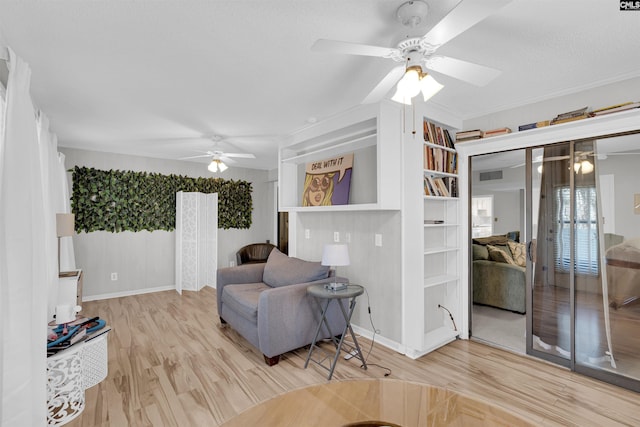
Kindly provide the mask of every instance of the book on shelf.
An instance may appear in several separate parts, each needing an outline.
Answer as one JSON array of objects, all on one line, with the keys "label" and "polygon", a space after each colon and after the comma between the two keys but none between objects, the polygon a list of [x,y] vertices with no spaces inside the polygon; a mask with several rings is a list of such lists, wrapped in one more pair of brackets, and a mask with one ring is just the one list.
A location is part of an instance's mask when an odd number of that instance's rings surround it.
[{"label": "book on shelf", "polygon": [[426,196],[449,197],[457,197],[457,178],[453,177],[435,177],[424,175],[424,192]]},{"label": "book on shelf", "polygon": [[590,117],[589,113],[584,113],[580,115],[561,118],[555,118],[551,121],[550,125],[554,125],[574,121],[581,120]]},{"label": "book on shelf", "polygon": [[507,134],[511,133],[511,129],[507,127],[501,127],[503,128],[499,128],[486,131],[483,132],[483,138]]},{"label": "book on shelf", "polygon": [[581,116],[588,113],[588,106],[579,109],[559,114],[558,114],[554,120],[559,120]]},{"label": "book on shelf", "polygon": [[478,139],[482,138],[483,134],[483,131],[479,129],[474,129],[476,130],[472,130],[456,132],[456,143],[465,141]]},{"label": "book on shelf", "polygon": [[548,120],[543,120],[545,121],[541,121],[522,125],[521,124],[518,128],[519,131],[521,131],[538,128],[545,127],[550,125],[550,121]]},{"label": "book on shelf", "polygon": [[440,172],[448,173],[457,174],[457,152],[442,150],[435,147],[424,145],[424,155],[423,157],[424,169]]},{"label": "book on shelf", "polygon": [[424,224],[444,224],[444,220],[424,219]]},{"label": "book on shelf", "polygon": [[609,114],[617,112],[624,111],[637,108],[640,108],[640,102],[624,102],[626,103],[618,104],[594,110],[590,114],[590,116],[597,116]]},{"label": "book on shelf", "polygon": [[454,145],[448,130],[445,128],[436,125],[428,120],[423,120],[423,126],[424,140],[429,143],[435,145],[439,145],[444,147],[453,149]]}]

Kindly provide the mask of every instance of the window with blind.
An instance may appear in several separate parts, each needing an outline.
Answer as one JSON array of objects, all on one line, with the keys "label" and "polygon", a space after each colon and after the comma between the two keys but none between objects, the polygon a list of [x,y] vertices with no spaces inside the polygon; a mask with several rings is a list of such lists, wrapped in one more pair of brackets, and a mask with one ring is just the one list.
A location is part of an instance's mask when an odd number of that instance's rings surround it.
[{"label": "window with blind", "polygon": [[[575,273],[595,276],[599,275],[596,191],[595,187],[580,187],[575,189]],[[554,195],[554,221],[557,227],[554,235],[555,265],[556,271],[562,271],[569,272],[571,267],[570,249],[571,237],[571,221],[573,216],[570,209],[570,202],[571,192],[568,186],[555,188]]]}]

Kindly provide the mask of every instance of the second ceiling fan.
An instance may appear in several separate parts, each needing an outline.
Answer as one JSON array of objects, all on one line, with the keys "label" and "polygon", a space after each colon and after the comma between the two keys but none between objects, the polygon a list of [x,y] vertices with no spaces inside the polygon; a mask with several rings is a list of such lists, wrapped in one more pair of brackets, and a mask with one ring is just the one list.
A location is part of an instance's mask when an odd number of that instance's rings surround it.
[{"label": "second ceiling fan", "polygon": [[[439,91],[443,87],[426,73],[427,69],[479,86],[484,86],[499,75],[500,71],[492,68],[458,59],[434,54],[438,48],[511,2],[511,0],[463,0],[450,12],[423,36],[408,38],[402,41],[394,48],[390,48],[324,39],[317,40],[312,47],[312,51],[380,57],[387,58],[404,64],[393,68],[364,99],[361,103],[372,103],[380,101],[387,94],[394,84],[398,83],[397,91],[392,99],[407,104],[411,104],[411,98],[422,92],[425,101]],[[403,25],[413,28],[423,22],[427,14],[428,6],[423,0],[415,0],[404,3],[398,8],[396,16]]]}]

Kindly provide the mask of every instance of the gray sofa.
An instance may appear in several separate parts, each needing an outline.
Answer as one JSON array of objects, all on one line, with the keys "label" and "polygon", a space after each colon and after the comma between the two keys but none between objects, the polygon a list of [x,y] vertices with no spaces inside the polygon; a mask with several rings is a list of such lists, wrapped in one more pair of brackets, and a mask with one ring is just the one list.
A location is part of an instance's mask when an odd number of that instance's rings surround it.
[{"label": "gray sofa", "polygon": [[[526,310],[526,268],[508,263],[492,260],[486,245],[474,243],[472,268],[473,272],[473,303],[490,306],[524,314]],[[512,254],[508,247],[497,242],[499,248],[510,254]]]},{"label": "gray sofa", "polygon": [[[329,268],[317,262],[310,262],[284,255],[277,249],[272,249],[266,263],[257,263],[219,269],[217,273],[217,307],[221,322],[229,325],[263,353],[265,361],[270,366],[278,363],[281,354],[297,349],[311,343],[321,316],[319,305],[307,293],[307,288],[310,284],[331,282]],[[337,304],[331,304],[328,313],[329,327],[333,335],[340,335],[345,327],[345,322]],[[329,331],[322,327],[322,338],[330,338]]]}]

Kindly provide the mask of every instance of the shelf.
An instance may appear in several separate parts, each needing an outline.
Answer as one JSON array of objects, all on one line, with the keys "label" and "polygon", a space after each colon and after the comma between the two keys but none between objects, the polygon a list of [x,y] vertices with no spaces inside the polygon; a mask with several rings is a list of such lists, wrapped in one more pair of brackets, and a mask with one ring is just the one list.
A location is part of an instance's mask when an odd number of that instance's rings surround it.
[{"label": "shelf", "polygon": [[424,169],[424,173],[426,174],[430,174],[434,175],[450,177],[457,178],[458,176],[458,174],[451,173],[440,171],[432,170],[428,169]]},{"label": "shelf", "polygon": [[437,247],[425,249],[424,254],[424,255],[428,255],[442,253],[457,251],[460,248],[456,247],[448,247],[442,246],[444,247]]},{"label": "shelf", "polygon": [[392,208],[387,209],[383,207],[376,203],[367,203],[365,204],[353,204],[345,205],[323,206],[310,206],[302,207],[298,206],[294,207],[281,207],[279,210],[289,212],[327,212],[350,211],[364,211],[379,210],[377,211],[388,210],[392,211],[400,209]]},{"label": "shelf", "polygon": [[329,157],[338,155],[348,151],[353,151],[376,145],[376,141],[377,133],[375,128],[347,136],[341,139],[333,145],[329,145],[325,142],[320,148],[315,147],[308,151],[304,150],[299,154],[284,158],[280,161],[284,163],[301,163],[312,160],[318,159],[318,155]]},{"label": "shelf", "polygon": [[424,195],[426,196],[423,196],[425,200],[430,200],[449,201],[458,201],[459,199],[458,197],[454,197],[436,196],[430,196]]},{"label": "shelf", "polygon": [[[402,120],[402,108],[394,103],[385,101],[378,104],[359,106],[295,132],[279,149],[278,188],[278,211],[283,212],[293,212],[390,211],[401,209],[400,177],[398,173],[401,168],[401,153],[398,147],[399,132],[398,127]],[[306,169],[310,163],[320,162],[351,153],[354,155],[350,178],[349,204],[328,206],[303,206],[303,198]]]},{"label": "shelf", "polygon": [[453,223],[443,223],[435,224],[425,223],[424,226],[425,228],[440,227],[457,227],[458,225],[459,224]]},{"label": "shelf", "polygon": [[424,145],[434,148],[440,149],[451,152],[456,153],[456,150],[452,148],[451,148],[436,144],[433,144],[429,142],[424,142]]},{"label": "shelf", "polygon": [[459,276],[449,275],[440,275],[438,276],[426,277],[424,280],[424,287],[426,288],[440,285],[459,280]]}]

